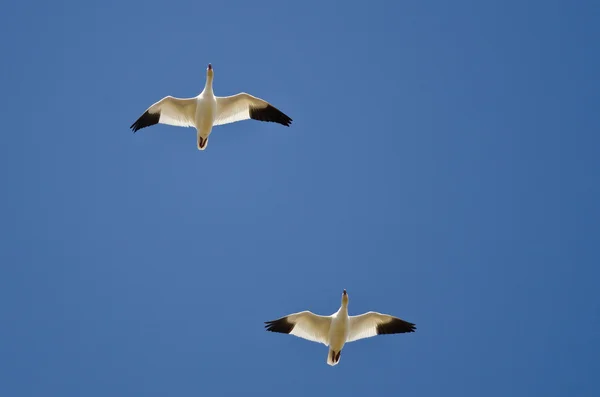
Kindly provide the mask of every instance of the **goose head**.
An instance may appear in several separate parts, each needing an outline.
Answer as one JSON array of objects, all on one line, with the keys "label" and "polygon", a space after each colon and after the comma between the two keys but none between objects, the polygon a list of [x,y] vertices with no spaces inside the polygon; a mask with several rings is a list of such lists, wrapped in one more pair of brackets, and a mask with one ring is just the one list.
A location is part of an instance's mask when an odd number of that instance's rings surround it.
[{"label": "goose head", "polygon": [[344,289],[342,293],[342,305],[347,305],[349,300],[348,297],[347,291]]}]

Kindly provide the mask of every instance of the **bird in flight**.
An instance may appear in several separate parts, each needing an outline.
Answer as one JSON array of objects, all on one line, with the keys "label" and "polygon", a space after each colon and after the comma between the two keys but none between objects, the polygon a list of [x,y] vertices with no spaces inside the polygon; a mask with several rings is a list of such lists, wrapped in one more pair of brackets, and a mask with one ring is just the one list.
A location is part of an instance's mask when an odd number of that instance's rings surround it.
[{"label": "bird in flight", "polygon": [[290,127],[292,119],[264,100],[243,92],[235,95],[224,97],[218,97],[214,95],[212,83],[213,83],[214,72],[211,64],[208,63],[205,87],[199,95],[193,98],[179,98],[167,96],[150,106],[130,127],[134,133],[140,129],[160,123],[175,126],[196,128],[197,134],[197,149],[202,150],[207,148],[208,138],[214,126],[232,123],[239,121],[251,119],[266,122],[274,122]]},{"label": "bird in flight", "polygon": [[372,311],[356,316],[348,316],[348,293],[343,289],[341,306],[337,312],[329,316],[317,315],[309,311],[304,311],[287,315],[276,320],[265,322],[266,331],[289,334],[311,341],[324,344],[329,347],[327,359],[327,364],[334,366],[339,362],[342,349],[346,343],[379,335],[415,332],[416,325],[393,316]]}]

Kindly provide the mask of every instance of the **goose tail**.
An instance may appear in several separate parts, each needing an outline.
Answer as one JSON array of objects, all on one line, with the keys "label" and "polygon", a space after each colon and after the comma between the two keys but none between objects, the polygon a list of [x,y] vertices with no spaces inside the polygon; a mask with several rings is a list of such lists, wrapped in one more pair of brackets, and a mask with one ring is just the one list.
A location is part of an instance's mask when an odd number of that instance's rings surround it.
[{"label": "goose tail", "polygon": [[328,365],[333,366],[337,365],[339,362],[341,354],[341,350],[337,352],[336,352],[332,349],[330,349],[328,353],[327,362]]}]

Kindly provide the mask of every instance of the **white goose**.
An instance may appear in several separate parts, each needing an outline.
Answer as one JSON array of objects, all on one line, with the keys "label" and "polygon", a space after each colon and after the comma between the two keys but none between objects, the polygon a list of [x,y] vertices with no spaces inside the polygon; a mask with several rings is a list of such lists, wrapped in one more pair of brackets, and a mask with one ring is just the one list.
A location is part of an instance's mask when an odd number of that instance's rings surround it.
[{"label": "white goose", "polygon": [[414,324],[389,315],[371,311],[357,316],[348,316],[348,293],[343,289],[341,307],[337,312],[329,316],[317,315],[309,311],[298,312],[272,321],[265,322],[265,327],[267,331],[289,334],[311,341],[323,344],[330,347],[327,358],[327,364],[334,366],[339,362],[342,349],[346,343],[383,334],[392,334],[414,332],[416,328]]},{"label": "white goose", "polygon": [[212,65],[208,64],[206,81],[204,89],[197,97],[184,99],[168,96],[150,106],[130,127],[134,133],[140,129],[160,123],[170,125],[184,127],[195,127],[197,131],[197,149],[204,150],[207,146],[208,138],[214,126],[250,119],[268,122],[275,122],[288,127],[293,120],[264,100],[245,93],[239,93],[235,95],[226,97],[215,97],[212,84],[214,73]]}]

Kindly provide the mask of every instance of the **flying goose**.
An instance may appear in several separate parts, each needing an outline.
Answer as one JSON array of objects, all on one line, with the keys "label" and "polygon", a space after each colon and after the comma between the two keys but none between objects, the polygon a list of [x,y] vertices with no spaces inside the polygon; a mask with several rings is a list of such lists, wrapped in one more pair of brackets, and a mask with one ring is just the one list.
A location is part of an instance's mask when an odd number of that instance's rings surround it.
[{"label": "flying goose", "polygon": [[224,97],[215,97],[212,84],[214,73],[212,65],[208,64],[206,81],[204,89],[196,98],[178,98],[167,96],[150,106],[130,127],[134,133],[140,129],[160,123],[170,125],[184,127],[195,127],[197,131],[197,149],[202,150],[206,149],[209,136],[214,126],[232,123],[250,119],[267,122],[275,122],[289,127],[292,119],[264,100],[243,92],[232,96]]},{"label": "flying goose", "polygon": [[329,316],[317,315],[309,311],[304,311],[287,315],[276,320],[265,322],[266,331],[289,334],[311,341],[324,344],[329,347],[327,362],[332,367],[339,362],[342,349],[346,343],[378,335],[414,332],[416,328],[414,324],[389,315],[371,311],[357,316],[348,316],[348,294],[344,288],[342,295],[341,307],[337,312]]}]

